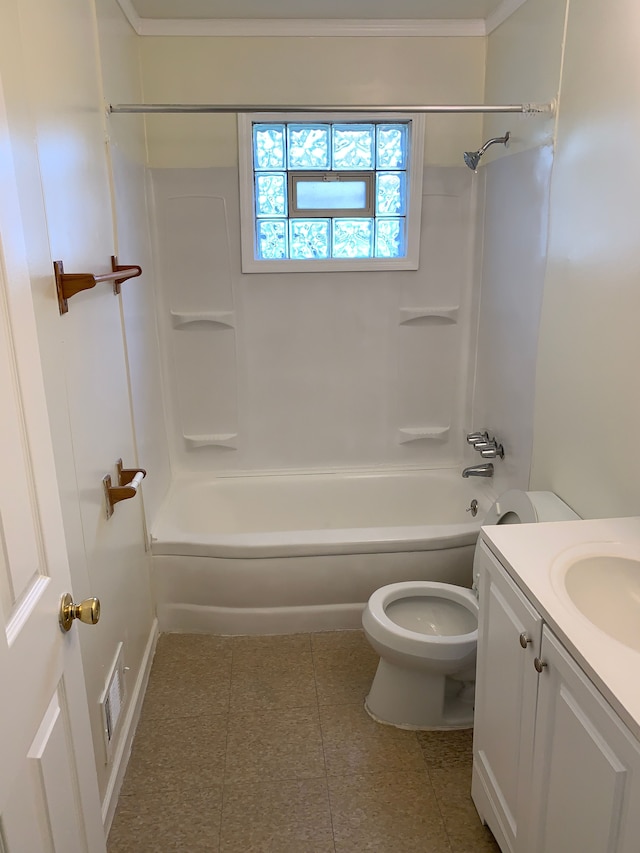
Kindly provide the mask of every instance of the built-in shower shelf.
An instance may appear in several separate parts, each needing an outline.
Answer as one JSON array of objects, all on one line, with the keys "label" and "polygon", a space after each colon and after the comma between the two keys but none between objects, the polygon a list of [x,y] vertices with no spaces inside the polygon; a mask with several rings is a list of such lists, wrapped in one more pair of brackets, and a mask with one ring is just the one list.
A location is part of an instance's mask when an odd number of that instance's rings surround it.
[{"label": "built-in shower shelf", "polygon": [[231,449],[237,449],[237,445],[238,433],[224,433],[221,434],[184,435],[184,439],[191,448],[197,448],[209,446],[216,446],[225,447]]},{"label": "built-in shower shelf", "polygon": [[215,311],[187,312],[181,312],[171,311],[172,326],[176,329],[180,329],[195,324],[209,324],[214,328],[235,328],[235,316],[233,311],[213,312]]},{"label": "built-in shower shelf", "polygon": [[450,426],[425,426],[423,427],[412,427],[400,428],[398,431],[398,444],[404,444],[417,441],[445,441],[448,437],[450,430]]},{"label": "built-in shower shelf", "polygon": [[455,324],[457,321],[459,309],[456,305],[455,307],[429,308],[423,307],[410,307],[400,309],[400,317],[399,324],[404,325],[450,324]]}]

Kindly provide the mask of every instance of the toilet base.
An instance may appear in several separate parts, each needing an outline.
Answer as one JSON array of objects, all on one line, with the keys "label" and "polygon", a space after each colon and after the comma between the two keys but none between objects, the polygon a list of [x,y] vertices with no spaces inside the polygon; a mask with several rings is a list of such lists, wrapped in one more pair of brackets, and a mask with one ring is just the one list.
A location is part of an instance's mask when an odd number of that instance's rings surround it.
[{"label": "toilet base", "polygon": [[473,724],[474,685],[469,682],[463,682],[441,675],[428,673],[423,670],[404,668],[381,659],[368,696],[365,701],[365,710],[377,722],[408,730],[447,730],[472,728]]}]

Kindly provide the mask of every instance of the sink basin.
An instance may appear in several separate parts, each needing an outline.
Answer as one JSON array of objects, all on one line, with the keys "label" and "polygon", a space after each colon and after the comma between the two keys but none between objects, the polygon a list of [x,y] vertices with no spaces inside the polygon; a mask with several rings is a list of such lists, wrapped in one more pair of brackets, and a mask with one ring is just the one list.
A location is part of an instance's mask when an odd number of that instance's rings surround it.
[{"label": "sink basin", "polygon": [[635,650],[640,652],[640,560],[629,557],[609,554],[584,556],[572,562],[567,569],[563,579],[566,592],[575,607],[595,626],[616,640]]}]

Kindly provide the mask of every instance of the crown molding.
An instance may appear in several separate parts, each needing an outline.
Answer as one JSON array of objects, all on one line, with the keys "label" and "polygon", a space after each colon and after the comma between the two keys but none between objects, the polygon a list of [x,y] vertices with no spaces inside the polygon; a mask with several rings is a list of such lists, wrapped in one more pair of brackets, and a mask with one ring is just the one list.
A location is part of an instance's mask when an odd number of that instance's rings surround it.
[{"label": "crown molding", "polygon": [[485,19],[450,20],[332,19],[161,19],[141,18],[137,13],[131,0],[116,0],[136,34],[143,36],[189,36],[234,37],[445,37],[484,36],[491,33],[524,4],[525,0],[505,0]]},{"label": "crown molding", "polygon": [[465,20],[407,20],[313,19],[147,19],[140,20],[139,34],[145,36],[198,36],[243,37],[408,37],[484,36],[486,32],[485,21],[481,19]]},{"label": "crown molding", "polygon": [[142,20],[136,11],[131,0],[116,0],[126,18],[131,26],[138,35],[140,35]]},{"label": "crown molding", "polygon": [[487,18],[485,22],[487,36],[491,33],[524,4],[527,0],[502,0],[502,2]]}]

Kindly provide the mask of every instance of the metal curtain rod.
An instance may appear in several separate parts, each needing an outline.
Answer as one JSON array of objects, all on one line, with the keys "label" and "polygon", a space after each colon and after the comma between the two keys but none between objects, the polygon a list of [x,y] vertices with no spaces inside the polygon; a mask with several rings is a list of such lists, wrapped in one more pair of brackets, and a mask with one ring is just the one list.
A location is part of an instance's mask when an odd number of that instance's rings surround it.
[{"label": "metal curtain rod", "polygon": [[555,104],[532,104],[492,105],[414,105],[392,106],[318,105],[312,106],[306,105],[226,104],[125,104],[109,105],[108,111],[113,114],[120,113],[243,113],[259,112],[354,113],[517,113],[528,115],[543,113],[553,113]]}]

